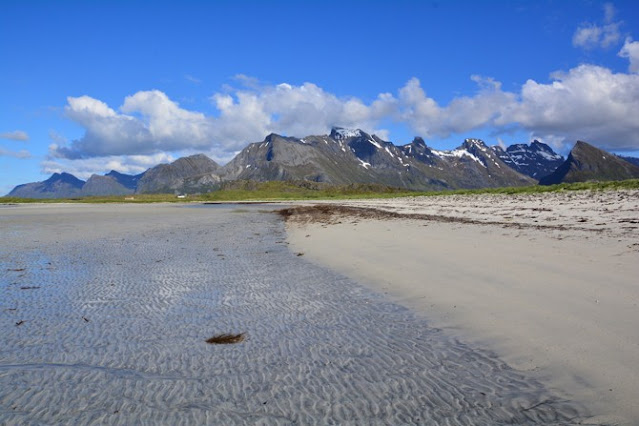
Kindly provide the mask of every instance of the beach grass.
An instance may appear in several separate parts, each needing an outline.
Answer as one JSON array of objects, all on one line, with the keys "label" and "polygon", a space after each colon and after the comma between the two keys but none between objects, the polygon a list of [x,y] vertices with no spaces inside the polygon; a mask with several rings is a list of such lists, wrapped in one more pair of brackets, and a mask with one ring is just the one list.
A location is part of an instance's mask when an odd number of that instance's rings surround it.
[{"label": "beach grass", "polygon": [[435,191],[414,191],[373,184],[332,185],[323,183],[300,181],[271,181],[267,182],[239,181],[226,183],[216,190],[200,194],[189,194],[179,199],[176,194],[135,194],[123,196],[103,196],[57,199],[30,199],[14,197],[0,197],[0,204],[23,203],[147,203],[170,202],[230,202],[253,201],[276,201],[350,199],[393,198],[404,197],[488,194],[529,194],[566,191],[598,191],[639,189],[639,178],[629,180],[617,181],[566,183],[547,186],[535,185],[527,186]]}]

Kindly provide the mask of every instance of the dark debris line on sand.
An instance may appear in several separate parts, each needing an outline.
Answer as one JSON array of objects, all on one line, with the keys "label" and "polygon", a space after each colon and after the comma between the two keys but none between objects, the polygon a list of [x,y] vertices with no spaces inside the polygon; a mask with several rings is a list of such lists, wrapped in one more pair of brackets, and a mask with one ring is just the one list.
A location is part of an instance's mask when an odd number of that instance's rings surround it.
[{"label": "dark debris line on sand", "polygon": [[[278,214],[286,219],[302,223],[315,223],[334,224],[346,217],[354,218],[386,220],[395,219],[405,219],[431,221],[435,222],[469,224],[474,225],[492,225],[507,228],[523,229],[566,230],[566,226],[562,225],[515,223],[485,220],[475,220],[462,217],[414,213],[401,213],[368,207],[357,207],[334,204],[316,204],[318,205],[293,207],[278,210]],[[592,232],[604,232],[600,229],[573,227],[570,229]]]},{"label": "dark debris line on sand", "polygon": [[211,344],[233,344],[241,342],[245,339],[245,333],[238,334],[222,334],[214,336],[206,340],[206,343]]}]

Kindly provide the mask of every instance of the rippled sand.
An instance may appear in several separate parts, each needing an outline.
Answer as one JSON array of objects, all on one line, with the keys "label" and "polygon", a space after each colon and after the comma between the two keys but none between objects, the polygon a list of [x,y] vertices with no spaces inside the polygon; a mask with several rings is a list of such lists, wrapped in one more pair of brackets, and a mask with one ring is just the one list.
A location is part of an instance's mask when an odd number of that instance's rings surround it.
[{"label": "rippled sand", "polygon": [[[0,419],[0,423],[214,424],[251,423],[278,424],[504,424],[571,424],[587,417],[584,407],[560,399],[534,379],[511,369],[491,353],[479,350],[429,326],[423,318],[333,271],[310,263],[286,246],[284,224],[276,214],[264,212],[265,207],[203,207],[164,205],[35,205],[0,207]],[[246,333],[246,339],[238,344],[208,345],[206,339],[221,333]]]}]

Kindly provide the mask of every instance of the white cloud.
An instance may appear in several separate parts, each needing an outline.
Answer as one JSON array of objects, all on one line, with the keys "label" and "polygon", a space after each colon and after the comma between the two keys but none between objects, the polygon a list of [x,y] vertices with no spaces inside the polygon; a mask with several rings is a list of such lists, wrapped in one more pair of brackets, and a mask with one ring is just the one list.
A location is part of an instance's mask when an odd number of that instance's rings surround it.
[{"label": "white cloud", "polygon": [[26,159],[31,158],[32,155],[29,151],[25,150],[16,151],[8,150],[2,147],[0,147],[0,157],[11,157],[19,159]]},{"label": "white cloud", "polygon": [[426,138],[446,137],[456,133],[467,133],[479,128],[492,128],[496,134],[518,128],[530,132],[533,137],[547,141],[557,147],[567,143],[571,144],[580,139],[594,143],[606,150],[639,150],[639,122],[636,118],[636,113],[639,109],[639,74],[614,73],[609,69],[592,65],[582,65],[565,72],[556,72],[551,75],[551,81],[547,83],[528,80],[517,93],[503,91],[499,83],[491,79],[472,77],[480,87],[473,96],[455,98],[447,105],[441,106],[433,99],[428,97],[417,79],[411,79],[399,92],[396,115],[399,121],[406,123]]},{"label": "white cloud", "polygon": [[85,133],[83,137],[70,143],[58,143],[51,145],[50,154],[57,158],[78,159],[114,155],[151,154],[161,152],[175,152],[189,150],[214,152],[213,158],[225,159],[245,147],[247,143],[262,140],[268,133],[279,133],[298,136],[327,133],[333,125],[357,127],[370,131],[374,129],[379,120],[393,113],[395,99],[389,94],[382,94],[368,105],[356,98],[339,98],[310,83],[294,86],[283,83],[278,85],[245,87],[214,94],[211,99],[219,112],[219,117],[209,116],[184,109],[162,92],[157,90],[139,92],[125,98],[123,105],[116,111],[101,101],[87,96],[69,97],[65,110],[67,117],[85,128]]},{"label": "white cloud", "polygon": [[369,105],[356,98],[340,98],[311,83],[305,83],[297,87],[286,83],[273,86],[260,86],[250,79],[251,87],[236,90],[231,93],[216,93],[211,98],[221,115],[215,124],[221,139],[232,140],[240,136],[239,141],[243,142],[260,140],[268,133],[281,133],[296,136],[306,136],[310,134],[323,134],[328,132],[332,126],[358,127],[371,132],[379,120],[393,112],[388,103],[393,97],[382,94]]},{"label": "white cloud", "polygon": [[[202,151],[222,164],[229,160],[249,143],[262,140],[269,132],[301,137],[311,134],[327,134],[332,126],[356,127],[392,140],[387,129],[380,128],[382,123],[392,122],[407,126],[426,139],[446,138],[454,134],[466,134],[478,129],[490,129],[495,136],[515,130],[525,130],[537,138],[552,142],[556,146],[582,139],[612,150],[639,150],[639,124],[635,117],[639,107],[639,73],[614,73],[609,69],[592,65],[581,65],[567,71],[552,73],[548,82],[528,81],[518,90],[504,91],[500,82],[491,78],[471,76],[477,87],[475,94],[455,98],[447,104],[441,105],[428,95],[417,78],[412,78],[394,94],[382,93],[369,103],[354,97],[339,97],[312,83],[267,85],[245,76],[238,77],[237,81],[250,83],[239,88],[226,87],[210,97],[218,113],[210,115],[184,109],[162,92],[157,90],[139,92],[127,97],[117,110],[90,96],[69,97],[65,115],[86,129],[83,137],[67,144],[61,136],[53,133],[48,167],[58,167],[62,160],[83,160],[77,164],[100,165],[89,160],[97,157],[119,161],[117,171],[142,171],[139,160],[125,160],[131,156],[155,160],[158,155],[180,156]],[[633,69],[638,43],[628,39],[619,55],[629,58]]]},{"label": "white cloud", "polygon": [[618,54],[618,56],[630,59],[629,60],[629,72],[639,73],[639,41],[634,41],[633,42],[631,38],[627,38],[622,48]]},{"label": "white cloud", "polygon": [[575,47],[579,47],[587,49],[592,49],[598,47],[607,48],[618,42],[620,38],[620,33],[619,28],[622,22],[614,21],[616,13],[614,6],[610,3],[606,3],[603,7],[604,11],[604,19],[602,25],[586,22],[580,25],[575,32],[573,36],[572,42]]},{"label": "white cloud", "polygon": [[70,173],[79,178],[86,180],[93,174],[104,174],[114,170],[122,173],[134,175],[142,172],[161,163],[168,163],[174,161],[174,157],[165,153],[159,153],[152,155],[137,155],[111,156],[81,159],[71,160],[60,158],[48,158],[41,163],[42,173],[49,174],[65,172]]},{"label": "white cloud", "polygon": [[19,141],[26,141],[30,138],[26,132],[19,130],[14,130],[16,131],[6,132],[0,133],[0,139],[5,139]]},{"label": "white cloud", "polygon": [[479,89],[475,95],[455,98],[446,106],[441,106],[433,99],[428,97],[422,88],[419,80],[415,78],[411,79],[399,92],[399,96],[397,116],[398,121],[407,123],[415,130],[426,138],[440,137],[445,138],[454,133],[461,133],[493,124],[496,118],[502,115],[515,100],[515,94],[502,91],[500,83],[488,78],[477,76],[470,76],[478,85]]},{"label": "white cloud", "polygon": [[186,148],[208,148],[213,144],[209,120],[201,113],[181,109],[177,103],[172,101],[162,92],[155,90],[139,92],[126,98],[118,113],[104,103],[88,96],[69,97],[65,112],[68,117],[85,128],[85,135],[80,139],[73,141],[70,146],[53,145],[53,156],[74,159],[113,155],[151,154],[163,151],[174,151]]},{"label": "white cloud", "polygon": [[639,75],[633,74],[614,73],[609,69],[592,65],[581,65],[566,72],[558,72],[551,75],[553,82],[546,84],[528,80],[523,86],[517,102],[512,104],[509,110],[494,123],[499,126],[515,123],[539,136],[545,136],[556,141],[558,137],[572,141],[580,139],[595,143],[607,149],[626,150],[637,149],[639,145],[639,123],[636,112],[639,111]]}]

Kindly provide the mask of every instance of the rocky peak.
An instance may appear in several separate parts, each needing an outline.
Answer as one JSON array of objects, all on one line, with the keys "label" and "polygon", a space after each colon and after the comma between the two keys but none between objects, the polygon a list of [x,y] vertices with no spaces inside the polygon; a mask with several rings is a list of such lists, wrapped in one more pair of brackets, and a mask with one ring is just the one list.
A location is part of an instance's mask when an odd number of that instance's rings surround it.
[{"label": "rocky peak", "polygon": [[130,189],[135,190],[138,182],[144,173],[136,175],[130,175],[121,173],[114,170],[112,170],[104,176],[110,177],[116,180],[120,184],[125,187]]},{"label": "rocky peak", "polygon": [[467,138],[462,145],[462,148],[464,148],[470,151],[478,148],[482,151],[486,151],[487,147],[483,140],[474,138]]},{"label": "rocky peak", "polygon": [[269,143],[271,143],[279,138],[281,138],[281,136],[275,133],[270,133],[269,136],[268,134],[264,140],[264,142]]},{"label": "rocky peak", "polygon": [[85,182],[79,179],[73,175],[65,172],[60,173],[55,173],[48,179],[43,182],[46,184],[53,184],[59,182],[65,183],[75,187],[80,188],[84,185]]},{"label": "rocky peak", "polygon": [[183,176],[193,174],[193,175],[198,174],[213,173],[220,167],[217,163],[205,155],[203,154],[196,154],[186,157],[182,157],[170,164],[170,166]]},{"label": "rocky peak", "polygon": [[424,140],[420,137],[415,137],[411,143],[404,145],[400,147],[401,151],[408,157],[414,158],[424,163],[429,164],[433,164],[435,160],[435,156],[431,150],[426,144]]},{"label": "rocky peak", "polygon": [[639,178],[639,167],[619,158],[615,155],[595,147],[583,141],[577,141],[566,160],[551,174],[541,179],[539,183],[542,185],[548,185],[566,182],[581,182],[591,180],[601,181],[612,180],[622,180],[634,178]]},{"label": "rocky peak", "polygon": [[531,150],[543,155],[548,159],[563,160],[562,156],[554,152],[550,146],[544,143],[534,140],[530,145]]},{"label": "rocky peak", "polygon": [[416,136],[411,143],[413,145],[426,147],[426,144],[422,137]]},{"label": "rocky peak", "polygon": [[330,134],[330,137],[335,140],[340,140],[363,136],[364,132],[358,129],[349,129],[338,127],[333,127]]},{"label": "rocky peak", "polygon": [[490,148],[506,165],[519,172],[536,179],[539,179],[553,172],[563,161],[563,157],[553,151],[551,147],[535,139],[530,145],[524,143],[514,144],[507,147],[506,150],[496,146]]}]

